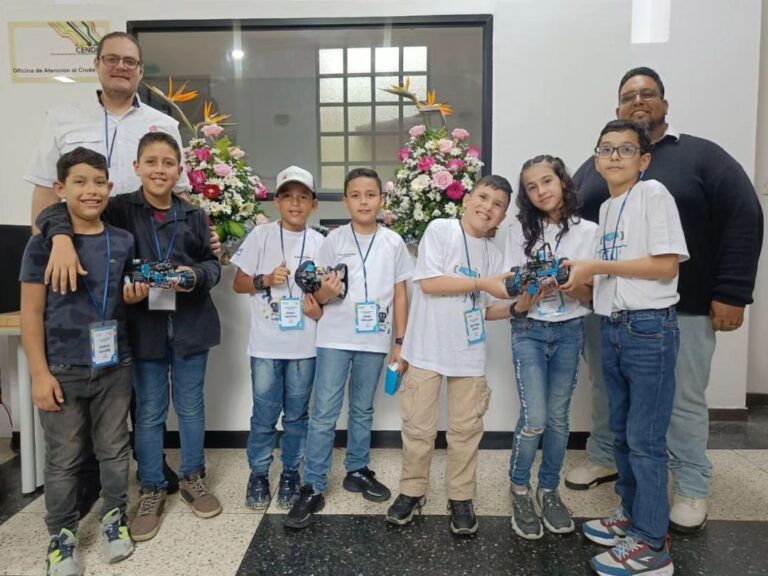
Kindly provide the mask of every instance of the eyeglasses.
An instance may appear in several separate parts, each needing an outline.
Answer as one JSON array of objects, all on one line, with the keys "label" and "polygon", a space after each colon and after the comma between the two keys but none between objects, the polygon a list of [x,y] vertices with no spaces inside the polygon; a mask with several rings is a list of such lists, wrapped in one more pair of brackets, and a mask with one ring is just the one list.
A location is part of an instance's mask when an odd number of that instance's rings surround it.
[{"label": "eyeglasses", "polygon": [[628,145],[623,145],[615,147],[613,146],[604,145],[602,146],[597,146],[594,150],[596,158],[606,159],[611,158],[616,151],[620,159],[632,159],[640,149],[640,146]]},{"label": "eyeglasses", "polygon": [[103,64],[111,68],[117,66],[121,61],[126,68],[133,70],[137,69],[141,65],[141,61],[131,57],[122,57],[112,54],[100,56],[100,59]]},{"label": "eyeglasses", "polygon": [[625,105],[630,104],[634,102],[639,95],[642,101],[649,101],[657,97],[659,97],[659,93],[655,90],[649,89],[644,89],[644,90],[628,92],[619,96],[619,100],[620,104]]}]

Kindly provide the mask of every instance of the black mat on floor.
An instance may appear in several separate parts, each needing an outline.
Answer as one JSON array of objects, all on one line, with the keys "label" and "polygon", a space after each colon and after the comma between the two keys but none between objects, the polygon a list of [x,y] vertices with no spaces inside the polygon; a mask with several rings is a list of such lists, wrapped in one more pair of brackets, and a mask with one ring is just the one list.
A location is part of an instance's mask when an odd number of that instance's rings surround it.
[{"label": "black mat on floor", "polygon": [[[314,525],[300,531],[285,530],[282,523],[284,516],[267,514],[261,523],[240,565],[238,576],[275,575],[338,576],[401,576],[415,575],[478,576],[492,575],[537,576],[587,576],[592,574],[588,564],[589,558],[605,549],[589,543],[578,533],[565,536],[546,535],[539,541],[524,541],[513,533],[507,517],[480,517],[480,531],[473,537],[456,537],[449,533],[447,516],[422,516],[405,528],[390,527],[381,516],[319,515]],[[676,575],[755,576],[768,574],[768,565],[763,554],[757,552],[768,539],[768,523],[755,522],[711,521],[704,532],[695,536],[674,536],[672,546]]]},{"label": "black mat on floor", "polygon": [[0,465],[0,524],[2,524],[40,495],[42,490],[30,495],[23,495],[21,491],[21,473],[20,458],[17,456]]}]

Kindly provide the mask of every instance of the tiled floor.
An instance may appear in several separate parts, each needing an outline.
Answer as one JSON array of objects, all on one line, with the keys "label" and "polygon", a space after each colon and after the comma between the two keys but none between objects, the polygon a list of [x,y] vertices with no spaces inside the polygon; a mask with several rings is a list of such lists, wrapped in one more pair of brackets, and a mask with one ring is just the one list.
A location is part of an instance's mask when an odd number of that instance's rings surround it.
[{"label": "tiled floor", "polygon": [[[244,449],[220,449],[207,451],[208,486],[221,498],[225,513],[208,521],[195,517],[177,495],[170,497],[160,533],[155,539],[138,545],[133,556],[117,565],[107,566],[99,558],[98,507],[82,521],[80,531],[82,558],[87,575],[222,575],[291,574],[316,576],[442,574],[588,575],[587,559],[598,550],[577,534],[562,537],[547,534],[540,542],[525,542],[514,535],[509,525],[508,450],[487,450],[480,453],[476,508],[481,522],[478,536],[467,539],[454,537],[448,532],[444,483],[445,451],[437,451],[432,465],[432,490],[423,516],[405,530],[387,526],[382,517],[389,503],[375,504],[342,490],[343,450],[334,450],[334,466],[325,510],[315,525],[301,532],[286,531],[281,524],[284,512],[273,505],[265,514],[248,510],[243,503],[248,471]],[[725,576],[768,574],[768,569],[754,549],[768,541],[768,408],[760,408],[744,423],[713,423],[710,456],[715,467],[708,529],[697,536],[673,538],[673,550],[678,574]],[[18,491],[18,459],[5,448],[0,448],[0,575],[44,575],[47,538],[44,522],[44,497],[21,497]],[[563,489],[563,496],[577,518],[600,516],[617,503],[611,484],[584,493]],[[372,466],[379,479],[396,491],[400,462],[399,450],[374,449]],[[583,459],[583,451],[568,452],[566,469]],[[178,465],[178,450],[168,451],[170,464]],[[131,498],[135,499],[137,488],[132,469]],[[274,465],[272,481],[275,485],[280,466]]]}]

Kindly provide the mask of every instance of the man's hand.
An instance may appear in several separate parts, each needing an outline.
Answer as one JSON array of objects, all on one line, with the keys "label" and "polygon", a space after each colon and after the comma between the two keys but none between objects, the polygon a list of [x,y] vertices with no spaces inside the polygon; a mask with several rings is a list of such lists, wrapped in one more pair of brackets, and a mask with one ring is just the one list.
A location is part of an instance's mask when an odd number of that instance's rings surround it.
[{"label": "man's hand", "polygon": [[402,346],[398,344],[394,344],[391,350],[389,360],[389,366],[393,363],[399,363],[399,371],[401,378],[409,368],[409,364],[405,359],[401,357]]},{"label": "man's hand", "polygon": [[52,241],[51,254],[45,272],[45,283],[51,285],[54,292],[67,293],[68,289],[75,292],[77,288],[77,275],[86,276],[87,272],[81,265],[71,237],[64,235],[55,235]]},{"label": "man's hand", "polygon": [[194,279],[192,287],[188,288],[184,288],[178,285],[173,288],[176,292],[181,292],[188,293],[193,291],[196,285],[196,279],[197,281],[196,275],[194,271],[191,267],[185,266],[179,266],[174,270],[177,272],[189,272],[192,274]]},{"label": "man's hand", "polygon": [[221,257],[221,244],[220,239],[217,233],[215,226],[210,226],[210,241],[211,247],[213,254],[217,257]]},{"label": "man's hand", "polygon": [[314,295],[319,303],[324,304],[341,294],[343,287],[342,281],[337,272],[331,272],[333,273],[324,275],[321,281],[321,286]]},{"label": "man's hand", "polygon": [[275,268],[271,275],[270,286],[280,286],[286,283],[290,276],[290,271],[287,267],[284,260],[279,266]]},{"label": "man's hand", "polygon": [[317,322],[322,316],[323,312],[322,307],[317,300],[313,295],[308,293],[304,295],[304,312],[307,317]]},{"label": "man's hand", "polygon": [[146,283],[138,282],[133,282],[129,283],[125,283],[123,289],[123,295],[124,303],[129,305],[138,303],[145,299],[149,293],[149,287]]},{"label": "man's hand", "polygon": [[32,377],[32,399],[35,406],[44,411],[53,412],[62,411],[60,406],[64,401],[64,396],[60,385],[57,379],[49,372]]},{"label": "man's hand", "polygon": [[714,331],[723,331],[725,332],[737,330],[742,325],[744,318],[744,307],[730,305],[713,300],[711,303],[710,315],[712,319],[712,323]]},{"label": "man's hand", "polygon": [[479,289],[495,297],[495,298],[504,300],[511,298],[506,287],[506,279],[514,276],[516,272],[506,272],[496,276],[479,280],[477,283]]}]

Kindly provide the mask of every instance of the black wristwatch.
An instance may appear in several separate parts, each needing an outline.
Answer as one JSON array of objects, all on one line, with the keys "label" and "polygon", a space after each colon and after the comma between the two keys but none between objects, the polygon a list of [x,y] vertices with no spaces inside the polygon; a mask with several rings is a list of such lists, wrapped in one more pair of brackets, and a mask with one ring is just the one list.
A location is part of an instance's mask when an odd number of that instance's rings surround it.
[{"label": "black wristwatch", "polygon": [[516,302],[513,302],[510,306],[509,310],[512,317],[512,318],[517,319],[522,319],[526,317],[527,317],[528,312],[526,311],[518,311],[516,308]]},{"label": "black wristwatch", "polygon": [[404,338],[402,337],[396,337],[394,341],[395,344],[400,346],[403,344]]},{"label": "black wristwatch", "polygon": [[264,281],[264,274],[258,274],[253,277],[253,286],[256,291],[264,291],[266,287]]}]

